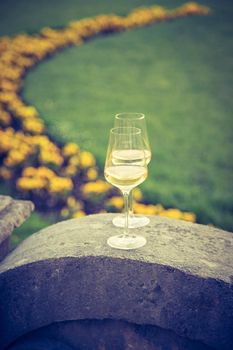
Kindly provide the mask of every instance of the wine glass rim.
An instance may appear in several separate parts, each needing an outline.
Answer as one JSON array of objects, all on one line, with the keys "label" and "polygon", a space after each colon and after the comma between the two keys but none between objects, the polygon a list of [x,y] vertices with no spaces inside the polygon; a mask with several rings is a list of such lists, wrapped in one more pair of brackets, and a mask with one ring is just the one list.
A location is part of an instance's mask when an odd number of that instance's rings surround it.
[{"label": "wine glass rim", "polygon": [[122,120],[126,117],[123,117],[123,115],[127,115],[131,118],[129,119],[136,120],[140,120],[145,118],[145,114],[137,112],[122,112],[115,115],[116,120],[117,119],[122,119]]},{"label": "wine glass rim", "polygon": [[[123,135],[128,135],[128,131],[127,133],[126,130],[132,129],[132,133],[135,135],[137,135],[141,134],[141,129],[134,127],[115,127],[110,129],[110,133],[114,134]],[[125,133],[124,131],[125,129]]]}]

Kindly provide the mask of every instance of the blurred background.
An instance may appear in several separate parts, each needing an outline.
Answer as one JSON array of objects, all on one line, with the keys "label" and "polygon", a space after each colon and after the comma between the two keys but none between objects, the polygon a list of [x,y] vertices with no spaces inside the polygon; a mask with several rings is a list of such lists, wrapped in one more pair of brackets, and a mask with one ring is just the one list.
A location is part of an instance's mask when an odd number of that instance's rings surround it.
[{"label": "blurred background", "polygon": [[[232,88],[233,44],[232,40],[233,4],[230,0],[210,0],[197,3],[210,7],[211,13],[207,16],[196,16],[158,23],[122,32],[99,36],[81,46],[73,46],[57,52],[53,57],[47,57],[25,75],[22,97],[29,104],[36,107],[43,119],[49,134],[58,144],[73,142],[94,155],[101,175],[105,158],[109,130],[113,124],[113,118],[116,113],[131,111],[146,113],[149,135],[152,151],[152,160],[149,167],[149,177],[141,187],[145,203],[160,204],[166,208],[177,208],[182,211],[196,213],[198,223],[209,224],[231,231],[233,230],[232,203],[232,136],[233,131],[232,114]],[[178,0],[138,1],[80,0],[0,0],[0,36],[14,36],[20,33],[36,34],[44,27],[58,29],[66,26],[71,21],[103,14],[114,14],[124,16],[137,7],[159,5],[172,9],[185,3]],[[37,212],[15,233],[15,244],[26,235],[57,220],[52,213],[48,215]],[[1,180],[0,192],[4,194],[12,193],[9,184]]]}]

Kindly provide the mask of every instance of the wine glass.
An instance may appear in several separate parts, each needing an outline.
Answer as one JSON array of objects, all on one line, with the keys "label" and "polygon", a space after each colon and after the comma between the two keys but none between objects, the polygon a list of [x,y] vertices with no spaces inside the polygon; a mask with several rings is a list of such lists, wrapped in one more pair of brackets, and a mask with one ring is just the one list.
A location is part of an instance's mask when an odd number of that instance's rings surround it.
[{"label": "wine glass", "polygon": [[[110,237],[107,242],[113,248],[129,250],[130,249],[135,249],[143,246],[147,243],[144,237],[134,234],[130,234],[129,231],[128,219],[129,215],[128,200],[131,190],[145,180],[147,176],[147,166],[144,149],[143,141],[140,129],[133,127],[118,127],[110,130],[110,134],[108,148],[105,165],[104,174],[107,181],[121,190],[124,198],[125,212],[124,229],[124,233],[122,234]],[[127,157],[119,157],[120,152],[127,154]]]},{"label": "wine glass", "polygon": [[[151,159],[151,150],[148,137],[146,123],[145,115],[141,113],[120,113],[115,116],[114,127],[135,127],[140,129],[143,140],[144,149],[146,161],[147,165],[148,165]],[[129,199],[129,227],[134,228],[146,226],[150,222],[149,218],[142,215],[133,215],[133,197],[131,192]],[[124,227],[124,221],[125,219],[123,215],[113,218],[113,225],[120,227]],[[117,155],[124,158],[127,157],[127,153],[123,150]]]}]

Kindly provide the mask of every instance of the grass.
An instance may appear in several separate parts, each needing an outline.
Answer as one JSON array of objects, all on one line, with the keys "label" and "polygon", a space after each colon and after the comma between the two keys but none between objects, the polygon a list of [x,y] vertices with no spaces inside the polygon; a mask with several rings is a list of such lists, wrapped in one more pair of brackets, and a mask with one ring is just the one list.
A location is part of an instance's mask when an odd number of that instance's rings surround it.
[{"label": "grass", "polygon": [[50,217],[46,217],[36,212],[35,212],[31,214],[31,215],[21,226],[15,229],[11,237],[11,244],[12,248],[16,247],[17,245],[29,236],[34,233],[54,223],[53,219],[50,215]]},{"label": "grass", "polygon": [[[144,112],[147,118],[153,155],[148,178],[142,187],[148,201],[195,212],[200,223],[212,223],[227,230],[233,230],[232,207],[232,162],[231,158],[232,126],[231,112],[232,108],[232,28],[233,6],[227,1],[215,1],[200,1],[215,10],[211,16],[190,18],[155,25],[115,35],[101,37],[89,42],[83,46],[70,48],[43,62],[26,76],[24,96],[27,101],[38,108],[45,120],[51,133],[64,140],[78,142],[82,148],[92,151],[95,155],[101,168],[104,162],[109,128],[113,125],[113,114],[123,111],[133,111]],[[100,2],[62,1],[52,1],[48,3],[22,0],[21,2],[9,1],[0,5],[4,12],[8,11],[11,3],[10,21],[15,20],[11,27],[4,21],[0,23],[0,32],[12,34],[23,30],[34,32],[45,26],[57,26],[66,25],[70,20],[100,13],[114,12],[120,14],[126,14],[133,8],[143,3],[139,1]],[[160,4],[175,7],[183,1],[156,1]],[[142,5],[155,4],[151,0]]]}]

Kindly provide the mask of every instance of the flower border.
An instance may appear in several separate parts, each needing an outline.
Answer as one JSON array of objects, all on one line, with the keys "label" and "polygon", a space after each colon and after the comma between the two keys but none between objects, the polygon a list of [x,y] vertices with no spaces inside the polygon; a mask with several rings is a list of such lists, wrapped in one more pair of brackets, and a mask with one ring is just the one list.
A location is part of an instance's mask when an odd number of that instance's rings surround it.
[{"label": "flower border", "polygon": [[[60,145],[54,141],[47,131],[43,120],[34,106],[27,105],[22,99],[23,79],[32,67],[66,47],[74,45],[79,46],[89,39],[103,34],[121,32],[129,29],[194,15],[208,15],[210,12],[209,8],[191,2],[172,10],[168,10],[161,6],[143,7],[135,9],[125,17],[113,15],[102,15],[71,22],[65,28],[56,30],[48,27],[44,28],[37,35],[20,34],[12,38],[8,37],[0,37],[0,160],[2,164],[0,168],[0,179],[8,182],[14,194],[20,193],[21,197],[33,200],[38,210],[43,211],[53,210],[61,218],[78,217],[92,213],[102,212],[108,210],[118,210],[122,208],[122,201],[116,194],[115,189],[98,177],[98,170],[93,154],[87,151],[80,150],[79,146],[73,142]],[[134,196],[136,201],[135,208],[135,213],[154,214],[195,222],[196,218],[195,213],[183,212],[177,209],[165,209],[160,205],[144,205],[141,191],[137,189]]]}]

